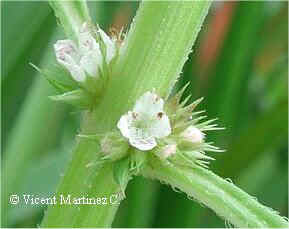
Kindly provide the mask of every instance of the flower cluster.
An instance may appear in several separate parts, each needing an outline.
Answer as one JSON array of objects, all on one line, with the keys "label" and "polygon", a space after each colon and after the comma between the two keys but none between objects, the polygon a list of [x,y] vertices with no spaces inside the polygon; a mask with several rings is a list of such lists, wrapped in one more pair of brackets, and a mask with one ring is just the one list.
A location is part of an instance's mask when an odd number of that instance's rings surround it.
[{"label": "flower cluster", "polygon": [[[117,47],[115,40],[110,39],[110,37],[103,31],[99,27],[94,36],[93,30],[89,27],[87,23],[84,23],[79,33],[78,40],[78,44],[71,40],[58,40],[54,46],[56,56],[58,63],[65,67],[70,73],[73,79],[78,82],[83,82],[89,77],[99,78],[99,75],[102,70],[104,61],[109,64],[115,55]],[[102,52],[101,43],[103,43],[105,47],[105,52]],[[99,42],[97,42],[97,37],[98,39]]]},{"label": "flower cluster", "polygon": [[[197,164],[205,166],[211,158],[205,155],[205,151],[220,151],[217,147],[205,142],[205,130],[221,129],[210,123],[215,120],[200,122],[206,116],[198,116],[201,112],[194,112],[195,108],[201,100],[196,101],[187,106],[186,105],[188,98],[181,102],[183,90],[165,101],[153,91],[149,91],[143,94],[136,102],[133,108],[121,117],[117,124],[118,131],[115,130],[109,133],[90,136],[79,136],[89,138],[97,141],[100,145],[102,161],[118,161],[130,154],[132,167],[138,168],[146,158],[146,151],[149,151],[160,158],[161,160],[170,161],[176,164]],[[79,89],[66,92],[62,95],[55,97],[53,99],[64,101],[85,109],[89,108],[90,104],[95,102],[91,98],[90,94],[101,91],[102,75],[107,72],[108,68],[113,60],[117,55],[120,47],[116,39],[112,39],[103,31],[99,28],[95,29],[85,22],[79,32],[77,42],[70,40],[58,40],[54,46],[57,62],[67,70],[74,81],[81,86]],[[137,153],[128,153],[138,151]]]},{"label": "flower cluster", "polygon": [[54,96],[50,96],[50,98],[56,101],[67,103],[83,110],[90,110],[98,103],[103,92],[112,73],[113,65],[117,58],[122,46],[121,38],[123,34],[121,32],[118,36],[114,35],[111,39],[102,29],[86,22],[82,26],[77,35],[75,40],[58,40],[54,45],[55,56],[58,64],[48,69],[41,69],[33,65],[32,66],[42,74],[54,88],[56,88],[60,94]]},{"label": "flower cluster", "polygon": [[205,131],[220,129],[215,124],[211,124],[212,120],[201,122],[203,116],[197,116],[202,112],[194,112],[195,108],[201,100],[196,101],[185,107],[187,100],[180,102],[182,91],[166,102],[154,92],[148,91],[141,96],[136,102],[132,109],[125,114],[121,116],[117,124],[118,130],[114,130],[108,133],[103,133],[92,135],[78,135],[78,137],[89,139],[97,142],[100,148],[100,153],[98,153],[98,159],[96,164],[101,165],[107,162],[114,162],[114,166],[113,171],[115,182],[120,185],[122,192],[128,181],[133,175],[137,175],[145,165],[148,165],[150,158],[154,160],[158,158],[164,163],[170,163],[176,166],[201,166],[206,167],[209,161],[214,159],[205,154],[205,151],[220,151],[217,147],[205,142]]},{"label": "flower cluster", "polygon": [[217,124],[209,124],[215,120],[211,120],[204,122],[199,121],[204,117],[195,117],[201,112],[193,112],[194,109],[201,100],[199,100],[185,107],[186,100],[180,104],[181,92],[165,103],[163,99],[153,92],[147,92],[137,100],[132,110],[122,116],[117,125],[123,137],[127,138],[130,145],[140,151],[148,151],[150,150],[163,160],[169,160],[175,163],[179,163],[184,164],[190,162],[187,164],[197,164],[205,166],[212,158],[205,155],[205,151],[220,151],[217,147],[205,142],[205,135],[204,131],[209,130],[222,129],[215,126]]}]

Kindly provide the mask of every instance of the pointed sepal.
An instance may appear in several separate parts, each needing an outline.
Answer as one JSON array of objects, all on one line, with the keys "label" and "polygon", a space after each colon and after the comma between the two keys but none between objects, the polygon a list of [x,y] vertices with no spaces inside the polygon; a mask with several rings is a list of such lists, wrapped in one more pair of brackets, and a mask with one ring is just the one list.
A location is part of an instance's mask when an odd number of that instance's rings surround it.
[{"label": "pointed sepal", "polygon": [[114,131],[103,134],[95,134],[89,135],[81,134],[77,136],[80,138],[94,141],[100,146],[101,156],[102,160],[109,161],[114,161],[119,160],[123,158],[128,155],[129,144],[128,143],[118,132]]},{"label": "pointed sepal", "polygon": [[85,91],[81,89],[78,89],[71,91],[61,94],[62,95],[49,96],[49,98],[55,101],[61,102],[72,105],[80,109],[91,109],[93,104],[94,104],[93,97]]},{"label": "pointed sepal", "polygon": [[100,141],[100,144],[101,150],[104,155],[103,158],[107,160],[114,161],[119,160],[126,156],[127,156],[128,152],[129,146],[128,142],[117,132],[109,132],[111,133],[107,133]]},{"label": "pointed sepal", "polygon": [[29,64],[35,69],[43,76],[44,76],[51,86],[55,88],[59,93],[63,93],[71,91],[77,89],[78,87],[77,83],[70,77],[70,75],[66,69],[65,69],[61,66],[57,64],[54,65],[49,68],[46,68],[42,69],[31,63]]}]

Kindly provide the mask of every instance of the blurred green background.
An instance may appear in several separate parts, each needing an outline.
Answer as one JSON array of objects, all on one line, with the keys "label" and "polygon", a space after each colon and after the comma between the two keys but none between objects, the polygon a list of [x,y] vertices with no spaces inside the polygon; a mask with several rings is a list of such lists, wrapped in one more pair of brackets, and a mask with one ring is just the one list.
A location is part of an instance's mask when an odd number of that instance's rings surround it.
[{"label": "blurred green background", "polygon": [[[192,99],[206,97],[200,109],[206,109],[209,118],[219,117],[218,123],[227,130],[209,134],[210,139],[227,152],[210,154],[217,159],[209,167],[218,174],[229,179],[263,203],[278,211],[283,215],[288,215],[288,57],[288,2],[214,2],[190,57],[176,86],[176,91],[188,82],[192,82],[185,93],[193,95]],[[57,93],[29,64],[31,62],[42,67],[54,64],[53,44],[56,40],[65,38],[47,2],[3,2],[1,8],[1,53],[2,113],[1,117],[2,193],[2,226],[13,227],[35,227],[40,224],[46,207],[26,205],[9,205],[7,199],[9,194],[30,194],[48,196],[53,194],[71,156],[75,134],[79,131],[80,114],[68,106],[50,102],[47,96]],[[133,180],[128,186],[127,197],[120,206],[113,227],[221,227],[230,226],[208,209],[191,200],[185,195],[155,181],[149,181],[140,177]],[[138,2],[88,2],[93,19],[107,31],[112,27],[119,31],[123,26],[127,30],[138,6]]]}]

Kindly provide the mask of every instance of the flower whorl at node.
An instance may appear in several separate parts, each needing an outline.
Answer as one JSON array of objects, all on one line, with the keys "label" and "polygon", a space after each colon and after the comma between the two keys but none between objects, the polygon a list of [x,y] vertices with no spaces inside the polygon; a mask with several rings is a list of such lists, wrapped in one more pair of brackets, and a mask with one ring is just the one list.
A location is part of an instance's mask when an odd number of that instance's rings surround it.
[{"label": "flower whorl at node", "polygon": [[208,130],[219,129],[215,124],[209,124],[213,121],[199,122],[204,117],[196,117],[201,112],[194,112],[194,109],[201,100],[198,100],[185,107],[187,100],[180,104],[181,92],[166,102],[155,93],[150,91],[143,94],[135,103],[133,109],[122,116],[117,124],[117,129],[105,134],[89,135],[79,135],[79,137],[93,140],[97,142],[100,148],[98,155],[98,165],[108,162],[114,162],[114,168],[113,170],[115,182],[119,185],[124,195],[124,187],[133,175],[137,175],[146,166],[150,164],[150,159],[159,160],[164,163],[170,163],[176,166],[207,166],[209,160],[215,160],[206,155],[204,151],[222,151],[208,143],[205,142],[205,136],[204,131]]},{"label": "flower whorl at node", "polygon": [[112,74],[113,66],[118,57],[120,49],[122,46],[121,38],[122,34],[111,38],[102,30],[97,26],[85,22],[82,26],[77,35],[77,41],[67,39],[65,40],[59,40],[54,44],[54,48],[56,59],[58,64],[47,69],[40,69],[33,65],[31,65],[42,74],[43,74],[50,84],[58,90],[61,94],[49,97],[54,100],[70,104],[80,109],[90,110],[96,105],[106,86]]},{"label": "flower whorl at node", "polygon": [[130,152],[129,143],[121,136],[119,132],[113,131],[106,134],[84,135],[79,135],[77,136],[83,139],[95,141],[99,145],[100,149],[96,156],[96,158],[87,164],[86,167],[98,166],[102,167],[104,164],[113,162],[113,177],[116,183],[118,184],[123,195],[125,198],[124,188],[133,175],[136,175],[140,172],[144,165],[146,160],[146,156],[142,151],[134,152]]},{"label": "flower whorl at node", "polygon": [[210,124],[213,120],[199,122],[206,116],[197,116],[202,112],[193,112],[195,108],[201,101],[200,99],[185,107],[188,98],[180,102],[183,90],[164,103],[163,99],[153,92],[147,92],[137,100],[133,109],[121,117],[117,125],[123,137],[126,138],[131,146],[141,151],[150,151],[157,155],[162,160],[167,160],[173,163],[180,164],[196,164],[206,166],[208,160],[214,159],[205,155],[205,151],[221,151],[220,149],[211,145],[211,143],[206,143],[204,131],[222,129],[217,127],[216,124]]}]

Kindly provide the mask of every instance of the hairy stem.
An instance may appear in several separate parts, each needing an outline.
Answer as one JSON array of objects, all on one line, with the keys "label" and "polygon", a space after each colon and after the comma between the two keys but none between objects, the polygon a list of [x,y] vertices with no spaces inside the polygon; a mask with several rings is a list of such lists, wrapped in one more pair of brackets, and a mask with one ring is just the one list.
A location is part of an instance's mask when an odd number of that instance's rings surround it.
[{"label": "hairy stem", "polygon": [[[116,127],[116,123],[120,116],[128,110],[139,96],[145,92],[154,88],[162,96],[167,95],[174,82],[180,73],[198,33],[211,3],[207,1],[198,1],[194,2],[143,2],[139,10],[125,42],[125,47],[121,55],[110,82],[101,102],[95,111],[85,113],[81,132],[85,134],[102,133]],[[87,166],[94,160],[98,151],[97,144],[84,140],[80,140],[73,155],[71,163],[64,177],[58,190],[58,194],[70,194],[77,197],[84,195],[89,196],[110,198],[111,195],[120,191],[119,187],[114,182],[112,176],[112,165],[108,164],[100,169],[95,169]],[[42,227],[110,227],[118,205],[93,205],[65,206],[58,204],[50,207],[46,213]]]},{"label": "hairy stem", "polygon": [[[178,2],[145,2],[141,4],[124,44],[124,48],[112,77],[110,84],[98,108],[92,117],[98,125],[98,130],[110,130],[115,127],[121,115],[127,112],[135,102],[137,98],[147,91],[155,89],[160,96],[166,97],[175,83],[190,52],[210,6],[210,1]],[[87,129],[91,128],[90,122],[88,122]]]},{"label": "hairy stem", "polygon": [[279,227],[283,228],[288,227],[288,222],[271,209],[268,208],[259,203],[256,199],[252,197],[237,187],[232,183],[216,175],[212,172],[202,167],[186,168],[166,164],[160,161],[156,158],[153,158],[150,162],[151,166],[147,166],[144,172],[144,176],[162,181],[172,186],[181,190],[194,199],[210,208],[227,221],[238,227],[249,227],[268,228]]}]

